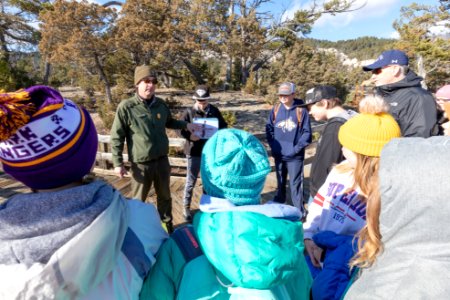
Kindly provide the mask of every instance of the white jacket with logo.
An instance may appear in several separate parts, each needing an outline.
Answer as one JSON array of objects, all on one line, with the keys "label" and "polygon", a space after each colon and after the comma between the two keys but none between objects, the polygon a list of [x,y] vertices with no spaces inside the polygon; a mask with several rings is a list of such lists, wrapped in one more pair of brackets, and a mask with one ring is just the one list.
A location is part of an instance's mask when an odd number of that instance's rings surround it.
[{"label": "white jacket with logo", "polygon": [[[354,235],[366,224],[366,206],[365,201],[361,199],[359,187],[354,190],[350,190],[354,182],[353,171],[343,172],[338,171],[335,166],[328,176],[325,182],[320,188],[313,201],[308,208],[309,212],[306,221],[303,226],[305,239],[311,239],[316,233],[324,231],[330,231],[344,235]],[[340,164],[348,163],[345,161]]]}]

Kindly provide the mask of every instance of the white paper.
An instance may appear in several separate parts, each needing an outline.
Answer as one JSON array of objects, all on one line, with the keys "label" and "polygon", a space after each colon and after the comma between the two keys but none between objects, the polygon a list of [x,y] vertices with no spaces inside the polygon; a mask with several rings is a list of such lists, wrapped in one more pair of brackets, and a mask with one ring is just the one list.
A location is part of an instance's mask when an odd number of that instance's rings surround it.
[{"label": "white paper", "polygon": [[194,131],[194,134],[201,138],[202,139],[208,139],[215,134],[218,130],[219,125],[218,124],[218,119],[216,118],[194,118],[193,121],[194,124],[199,124],[203,127],[199,130]]}]

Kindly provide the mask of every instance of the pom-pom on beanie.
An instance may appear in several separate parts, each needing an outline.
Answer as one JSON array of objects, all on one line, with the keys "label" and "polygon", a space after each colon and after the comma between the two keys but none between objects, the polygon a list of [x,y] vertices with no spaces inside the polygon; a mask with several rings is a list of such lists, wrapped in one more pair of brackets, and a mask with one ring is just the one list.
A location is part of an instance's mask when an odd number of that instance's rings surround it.
[{"label": "pom-pom on beanie", "polygon": [[267,174],[271,171],[267,153],[264,147],[258,139],[252,135],[244,131],[235,129],[221,129],[207,141],[203,149],[201,161],[201,176],[204,189],[208,195],[215,197],[228,199],[236,205],[260,204],[260,195],[264,186],[265,181]]},{"label": "pom-pom on beanie", "polygon": [[382,149],[390,140],[401,136],[400,128],[398,124],[392,116],[386,112],[388,107],[382,98],[374,96],[364,98],[360,104],[360,114],[351,118],[341,126],[338,136],[340,143],[345,147],[353,152],[368,156],[379,157]]},{"label": "pom-pom on beanie", "polygon": [[71,101],[63,98],[59,92],[49,87],[43,86],[35,86],[13,93],[6,93],[0,94],[0,156],[4,171],[23,183],[33,189],[49,189],[59,187],[81,179],[85,175],[89,173],[95,161],[97,146],[97,133],[89,113]]}]

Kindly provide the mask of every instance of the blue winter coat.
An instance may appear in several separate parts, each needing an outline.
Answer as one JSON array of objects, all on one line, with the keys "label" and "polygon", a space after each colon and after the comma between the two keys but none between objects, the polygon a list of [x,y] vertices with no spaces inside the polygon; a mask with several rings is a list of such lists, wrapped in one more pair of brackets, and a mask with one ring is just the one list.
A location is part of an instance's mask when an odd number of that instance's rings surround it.
[{"label": "blue winter coat", "polygon": [[326,299],[340,299],[346,288],[349,282],[351,275],[349,267],[349,262],[355,253],[357,242],[353,241],[354,237],[346,235],[340,235],[330,231],[323,231],[313,236],[313,241],[326,252],[325,259],[323,264],[323,268],[314,279],[312,289],[313,300]]}]

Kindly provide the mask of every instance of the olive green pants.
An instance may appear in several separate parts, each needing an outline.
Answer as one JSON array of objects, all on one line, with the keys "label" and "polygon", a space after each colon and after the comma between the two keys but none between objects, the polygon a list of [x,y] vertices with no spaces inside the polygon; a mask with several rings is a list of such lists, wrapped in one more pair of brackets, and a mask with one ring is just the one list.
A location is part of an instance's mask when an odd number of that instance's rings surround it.
[{"label": "olive green pants", "polygon": [[157,208],[162,221],[166,223],[172,222],[172,201],[170,191],[170,173],[171,169],[168,158],[169,157],[165,156],[154,160],[143,163],[131,163],[131,172],[132,174],[131,187],[133,198],[139,199],[145,202],[153,182],[157,198]]}]

